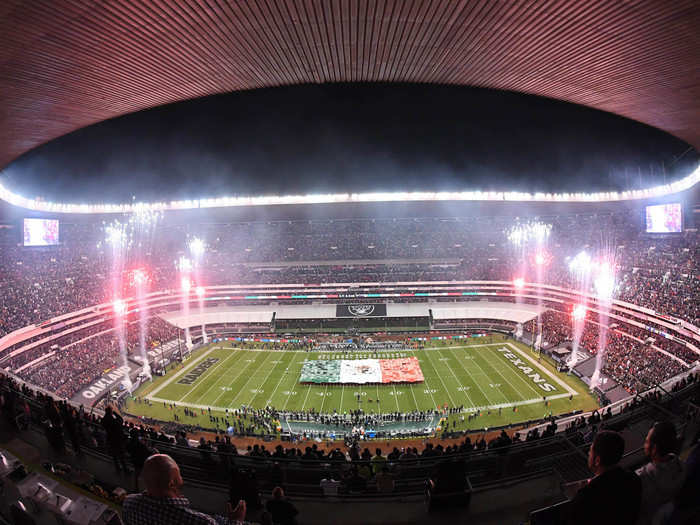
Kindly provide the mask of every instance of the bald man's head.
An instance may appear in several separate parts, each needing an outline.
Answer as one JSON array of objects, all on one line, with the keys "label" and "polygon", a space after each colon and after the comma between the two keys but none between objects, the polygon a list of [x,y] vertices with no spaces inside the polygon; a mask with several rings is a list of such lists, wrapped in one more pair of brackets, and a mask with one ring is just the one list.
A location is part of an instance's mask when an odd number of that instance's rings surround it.
[{"label": "bald man's head", "polygon": [[183,484],[178,465],[170,456],[163,454],[156,454],[151,456],[145,461],[142,473],[147,492],[152,496],[157,498],[168,497],[178,497]]}]

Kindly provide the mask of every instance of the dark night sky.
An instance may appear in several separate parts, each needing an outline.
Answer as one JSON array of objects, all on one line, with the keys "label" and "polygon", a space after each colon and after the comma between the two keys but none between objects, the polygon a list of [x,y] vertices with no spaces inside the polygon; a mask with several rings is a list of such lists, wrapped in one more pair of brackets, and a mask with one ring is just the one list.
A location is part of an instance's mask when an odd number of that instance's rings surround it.
[{"label": "dark night sky", "polygon": [[499,91],[444,86],[383,84],[379,85],[313,85],[268,89],[210,97],[158,108],[100,123],[58,139],[24,155],[3,171],[10,187],[25,195],[65,201],[120,202],[132,199],[149,200],[218,196],[357,191],[447,190],[494,189],[532,191],[594,191],[639,187],[641,169],[643,186],[663,182],[662,162],[670,180],[685,175],[698,158],[695,150],[686,153],[681,161],[673,162],[689,148],[685,143],[659,130],[616,116],[563,102]]}]

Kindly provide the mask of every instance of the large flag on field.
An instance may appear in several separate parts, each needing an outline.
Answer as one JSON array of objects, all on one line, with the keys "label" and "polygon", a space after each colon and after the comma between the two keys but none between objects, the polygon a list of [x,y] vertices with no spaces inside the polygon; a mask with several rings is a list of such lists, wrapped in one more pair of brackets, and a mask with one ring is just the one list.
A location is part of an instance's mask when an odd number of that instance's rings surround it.
[{"label": "large flag on field", "polygon": [[341,360],[317,360],[304,363],[301,374],[300,382],[305,383],[335,383],[339,382],[341,364]]},{"label": "large flag on field", "polygon": [[378,383],[397,383],[423,382],[424,378],[417,358],[413,357],[393,359],[363,359],[341,360],[323,360],[307,361],[303,366],[300,379],[300,383],[340,383],[355,384]]},{"label": "large flag on field", "polygon": [[409,358],[387,359],[380,359],[379,361],[382,374],[382,383],[399,382],[423,382],[424,378],[417,357],[407,357]]},{"label": "large flag on field", "polygon": [[370,383],[382,383],[382,370],[378,359],[359,359],[355,360],[342,360],[341,363],[339,383],[355,383],[359,384]]}]

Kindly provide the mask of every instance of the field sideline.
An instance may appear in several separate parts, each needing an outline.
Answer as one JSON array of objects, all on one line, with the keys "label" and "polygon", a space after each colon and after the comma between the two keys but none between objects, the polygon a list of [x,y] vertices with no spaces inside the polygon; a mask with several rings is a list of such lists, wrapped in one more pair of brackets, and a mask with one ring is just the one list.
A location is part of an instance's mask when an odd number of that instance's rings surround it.
[{"label": "field sideline", "polygon": [[[498,342],[432,346],[422,350],[380,351],[375,355],[359,352],[347,354],[340,352],[301,352],[235,348],[229,343],[216,343],[201,349],[181,367],[141,387],[134,395],[152,400],[152,405],[127,401],[127,412],[165,420],[173,420],[173,410],[166,406],[174,403],[181,422],[203,424],[183,415],[183,406],[200,411],[210,408],[214,414],[246,406],[260,408],[270,405],[281,411],[312,410],[323,413],[344,412],[361,408],[366,412],[409,412],[416,409],[431,410],[437,407],[464,407],[465,413],[482,413],[475,424],[454,416],[457,429],[480,428],[539,418],[551,412],[555,414],[577,409],[590,410],[597,407],[596,401],[581,381],[574,377],[560,374],[544,359],[539,363],[528,347],[512,340]],[[425,383],[390,385],[301,385],[298,381],[304,360],[327,359],[347,359],[367,357],[390,358],[410,355],[418,357],[425,379]],[[191,384],[178,383],[195,369],[202,373],[190,376]],[[547,396],[549,406],[543,402],[543,396]]]}]

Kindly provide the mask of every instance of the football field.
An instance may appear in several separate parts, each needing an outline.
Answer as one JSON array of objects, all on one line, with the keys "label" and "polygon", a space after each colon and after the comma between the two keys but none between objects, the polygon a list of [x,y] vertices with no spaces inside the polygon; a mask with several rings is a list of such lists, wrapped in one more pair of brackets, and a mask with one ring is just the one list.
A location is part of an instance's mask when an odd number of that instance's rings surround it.
[{"label": "football field", "polygon": [[[577,409],[590,410],[597,406],[595,399],[589,394],[584,384],[574,377],[560,374],[545,359],[539,360],[528,347],[512,340],[504,339],[498,342],[451,345],[439,345],[419,350],[390,350],[368,353],[286,351],[236,348],[229,342],[212,344],[197,351],[188,361],[140,388],[134,395],[150,400],[151,404],[129,402],[126,409],[133,414],[170,420],[185,407],[198,411],[221,413],[246,406],[256,408],[271,406],[280,411],[313,410],[322,413],[343,413],[360,408],[368,413],[397,412],[462,407],[465,414],[479,414],[478,426],[482,427],[540,418],[551,413],[556,414]],[[411,384],[331,385],[301,384],[299,380],[304,362],[308,360],[357,359],[377,358],[386,359],[417,356],[425,381]],[[468,428],[469,424],[460,420],[456,428]]]}]

